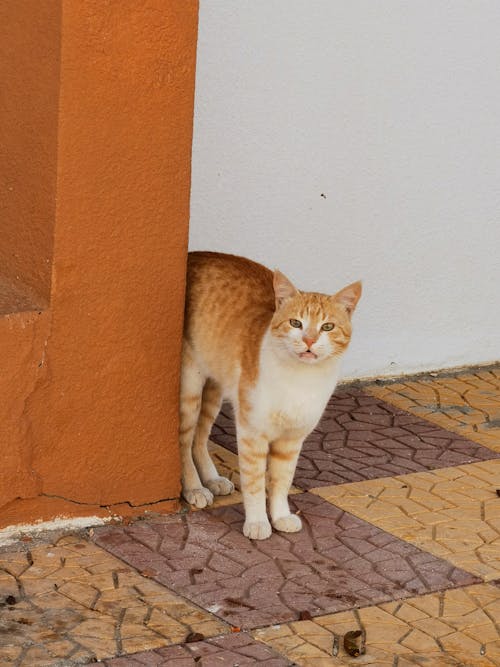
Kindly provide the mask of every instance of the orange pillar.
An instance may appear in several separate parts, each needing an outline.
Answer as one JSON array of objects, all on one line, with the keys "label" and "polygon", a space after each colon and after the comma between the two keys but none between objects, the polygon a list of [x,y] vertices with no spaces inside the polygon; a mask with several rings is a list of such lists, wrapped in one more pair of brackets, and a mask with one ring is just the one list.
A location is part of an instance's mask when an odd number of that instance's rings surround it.
[{"label": "orange pillar", "polygon": [[55,219],[50,308],[51,322],[46,342],[42,376],[26,403],[31,429],[31,464],[39,482],[40,503],[29,504],[31,514],[50,500],[50,510],[38,511],[39,519],[66,512],[73,503],[77,514],[95,513],[96,506],[143,506],[179,496],[179,462],[177,444],[178,385],[189,209],[190,167],[198,0],[120,0],[62,1]]},{"label": "orange pillar", "polygon": [[0,197],[0,278],[4,288],[19,294],[39,306],[46,306],[49,300],[55,199],[60,45],[61,37],[61,3],[53,0],[4,0],[0,5]]},{"label": "orange pillar", "polygon": [[50,294],[52,248],[55,203],[61,13],[60,3],[52,0],[6,0],[0,3],[0,324],[0,526],[10,523],[18,517],[8,517],[5,509],[14,498],[35,497],[40,493],[39,480],[33,468],[32,426],[27,413],[27,401],[34,392],[43,371],[41,364],[50,325],[50,315],[47,310]]}]

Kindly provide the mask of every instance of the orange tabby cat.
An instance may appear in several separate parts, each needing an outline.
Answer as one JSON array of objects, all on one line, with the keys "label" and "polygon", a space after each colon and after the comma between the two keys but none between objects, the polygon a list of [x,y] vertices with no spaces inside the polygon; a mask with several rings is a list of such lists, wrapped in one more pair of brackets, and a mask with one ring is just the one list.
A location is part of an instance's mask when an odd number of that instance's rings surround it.
[{"label": "orange tabby cat", "polygon": [[[301,529],[301,518],[289,512],[288,495],[303,440],[315,427],[338,380],[340,358],[348,346],[351,334],[351,315],[361,295],[361,283],[356,282],[332,296],[298,291],[283,274],[241,257],[211,252],[194,252],[189,254],[180,400],[180,444],[182,471],[182,492],[185,499],[197,507],[211,505],[214,495],[225,495],[233,492],[233,484],[226,478],[219,476],[207,450],[207,442],[213,422],[224,398],[232,404],[236,420],[241,486],[245,510],[244,534],[251,539],[265,539],[271,535],[271,524],[278,531],[293,532]],[[266,510],[266,469],[268,482],[270,524]]]}]

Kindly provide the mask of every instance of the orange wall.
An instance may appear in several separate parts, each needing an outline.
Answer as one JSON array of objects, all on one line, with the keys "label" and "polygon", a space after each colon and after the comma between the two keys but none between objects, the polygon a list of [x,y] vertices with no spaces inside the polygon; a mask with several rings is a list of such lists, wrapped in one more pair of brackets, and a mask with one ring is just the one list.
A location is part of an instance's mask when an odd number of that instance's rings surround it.
[{"label": "orange wall", "polygon": [[[57,145],[56,194],[50,321],[41,376],[24,409],[31,427],[29,455],[42,497],[59,500],[62,509],[68,501],[80,504],[80,514],[121,503],[144,505],[179,496],[179,464],[177,446],[178,384],[189,210],[190,166],[198,1],[132,0],[87,0],[83,2],[62,1],[62,16]],[[29,503],[29,514],[55,514],[57,507],[41,512],[42,503]],[[25,508],[19,499],[8,507],[9,522],[16,516],[16,503]],[[26,493],[17,491],[13,498],[33,496],[33,486],[25,485]]]},{"label": "orange wall", "polygon": [[54,213],[57,136],[57,95],[59,79],[59,56],[61,11],[59,2],[52,0],[7,0],[0,3],[0,62],[1,100],[0,145],[2,154],[0,200],[1,221],[0,228],[0,264],[2,273],[36,296],[41,305],[49,299]]},{"label": "orange wall", "polygon": [[[41,370],[39,366],[43,358],[44,343],[47,337],[50,323],[48,312],[18,313],[0,317],[0,348],[1,352],[0,397],[0,508],[8,503],[12,498],[37,495],[41,490],[38,478],[32,467],[31,424],[26,411],[26,401],[35,389]],[[2,517],[0,512],[0,526]]]}]

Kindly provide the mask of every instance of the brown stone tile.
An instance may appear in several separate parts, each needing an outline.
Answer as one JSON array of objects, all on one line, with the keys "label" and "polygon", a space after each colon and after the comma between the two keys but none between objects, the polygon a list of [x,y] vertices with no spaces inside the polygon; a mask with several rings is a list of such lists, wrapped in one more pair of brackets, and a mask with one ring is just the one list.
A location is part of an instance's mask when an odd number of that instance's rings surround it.
[{"label": "brown stone tile", "polygon": [[495,490],[500,488],[500,460],[493,460],[463,466],[345,485],[317,488],[313,492],[338,506],[394,535],[452,563],[488,581],[500,577],[500,499]]},{"label": "brown stone tile", "polygon": [[230,667],[261,664],[267,667],[284,667],[294,664],[286,658],[280,655],[270,647],[255,640],[245,632],[241,632],[221,637],[215,637],[207,640],[159,649],[104,661],[105,667],[192,667],[198,664],[208,667]]},{"label": "brown stone tile", "polygon": [[291,503],[301,514],[305,529],[295,534],[274,533],[268,541],[250,541],[242,535],[243,512],[241,506],[231,506],[174,516],[160,517],[153,522],[143,522],[127,527],[107,527],[95,530],[95,538],[100,545],[139,570],[148,568],[156,580],[236,626],[247,628],[297,619],[301,611],[321,614],[474,582],[475,578],[443,561],[413,547],[335,507],[313,495],[306,493],[292,496]]},{"label": "brown stone tile", "polygon": [[[297,488],[308,489],[326,485],[340,484],[445,467],[499,457],[500,453],[495,453],[475,442],[450,432],[375,397],[354,389],[348,389],[337,393],[331,399],[317,428],[305,441],[297,467],[294,483]],[[229,409],[224,408],[213,428],[212,439],[232,451],[236,452],[236,439],[234,426]]]}]

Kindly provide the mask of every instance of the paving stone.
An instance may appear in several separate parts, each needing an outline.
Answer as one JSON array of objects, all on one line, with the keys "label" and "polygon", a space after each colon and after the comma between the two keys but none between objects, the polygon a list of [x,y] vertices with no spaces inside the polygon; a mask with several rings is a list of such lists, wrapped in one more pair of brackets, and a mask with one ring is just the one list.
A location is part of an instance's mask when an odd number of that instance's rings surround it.
[{"label": "paving stone", "polygon": [[[274,534],[270,540],[252,543],[241,535],[242,518],[234,425],[225,409],[213,429],[212,454],[220,471],[235,482],[236,493],[216,499],[214,508],[180,516],[152,517],[148,521],[96,531],[96,539],[109,541],[107,548],[139,569],[139,573],[91,542],[73,537],[27,551],[0,553],[0,667],[72,667],[98,658],[113,667],[259,664],[318,667],[334,665],[500,667],[500,501],[496,492],[500,485],[500,367],[368,386],[361,391],[346,387],[332,399],[317,430],[307,439],[295,482],[312,492],[293,496],[292,505],[300,512],[306,528],[296,535]],[[350,659],[342,648],[343,633],[361,627],[367,632],[367,653]],[[182,643],[190,632],[202,633],[205,641]],[[234,632],[218,616],[235,626],[252,629],[252,633]],[[339,655],[332,656],[334,635],[339,638]],[[311,620],[297,621],[301,612],[311,612]]]},{"label": "paving stone", "polygon": [[261,664],[271,667],[285,667],[294,664],[268,646],[255,640],[248,633],[242,632],[221,637],[217,637],[202,641],[159,649],[104,661],[105,667],[192,667],[198,664],[208,667],[231,667],[247,665]]},{"label": "paving stone", "polygon": [[405,380],[381,385],[373,384],[365,387],[366,392],[413,414],[481,444],[500,453],[500,366],[488,369],[457,373],[453,376],[439,376],[434,378],[430,376],[415,380]]},{"label": "paving stone", "polygon": [[[183,641],[190,632],[200,632],[207,636],[219,635],[229,629],[223,622],[134,571],[94,544],[75,537],[62,538],[56,545],[46,545],[34,548],[31,552],[0,553],[0,666],[30,667],[55,665],[64,667],[118,654],[163,646]],[[98,574],[91,572],[97,567]]]},{"label": "paving stone", "polygon": [[[383,667],[418,665],[429,667],[487,667],[500,665],[500,604],[498,587],[487,584],[482,584],[451,590],[447,590],[409,599],[318,617],[308,621],[295,622],[256,630],[251,633],[259,640],[268,644],[302,667],[333,667],[340,665]],[[366,633],[365,654],[357,657],[350,656],[344,649],[343,636],[351,630],[362,630]],[[338,646],[338,655],[333,655],[334,639]]]},{"label": "paving stone", "polygon": [[297,619],[304,610],[316,615],[428,592],[434,590],[473,583],[476,578],[429,554],[421,551],[311,494],[292,495],[291,503],[300,514],[305,525],[302,531],[294,534],[274,533],[268,541],[250,541],[242,535],[243,511],[241,505],[230,506],[173,516],[166,516],[129,526],[104,527],[95,530],[95,538],[99,544],[135,568],[150,567],[156,580],[235,626],[247,628]]},{"label": "paving stone", "polygon": [[448,561],[488,581],[500,577],[500,499],[495,491],[500,488],[500,460],[484,462],[426,472],[336,486],[315,489],[313,493],[396,536]]},{"label": "paving stone", "polygon": [[[320,486],[346,483],[445,467],[500,457],[500,450],[496,453],[471,440],[446,430],[375,397],[354,389],[349,389],[335,394],[330,401],[317,428],[305,441],[297,467],[294,483],[296,487],[307,490]],[[236,440],[234,424],[229,408],[224,407],[213,428],[212,440],[236,453]]]}]

